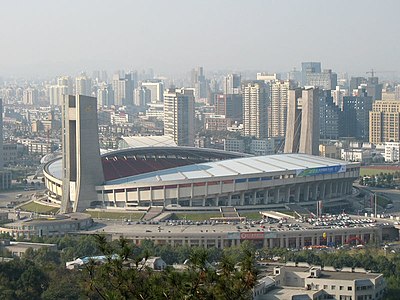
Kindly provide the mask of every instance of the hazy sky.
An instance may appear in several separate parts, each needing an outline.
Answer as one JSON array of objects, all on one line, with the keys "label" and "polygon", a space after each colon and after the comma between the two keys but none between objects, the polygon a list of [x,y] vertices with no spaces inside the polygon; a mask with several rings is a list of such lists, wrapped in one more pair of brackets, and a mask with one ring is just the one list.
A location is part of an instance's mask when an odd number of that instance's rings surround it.
[{"label": "hazy sky", "polygon": [[363,73],[372,68],[381,71],[400,71],[400,0],[293,0],[289,1],[257,0],[164,0],[129,1],[115,0],[110,1],[90,0],[40,0],[10,1],[2,0],[0,12],[0,76],[17,76],[54,75],[78,72],[84,70],[104,69],[108,70],[153,68],[157,74],[184,72],[199,64],[207,70],[241,70],[286,71],[295,67],[300,68],[301,61],[322,61],[322,68],[331,68],[338,72]]}]

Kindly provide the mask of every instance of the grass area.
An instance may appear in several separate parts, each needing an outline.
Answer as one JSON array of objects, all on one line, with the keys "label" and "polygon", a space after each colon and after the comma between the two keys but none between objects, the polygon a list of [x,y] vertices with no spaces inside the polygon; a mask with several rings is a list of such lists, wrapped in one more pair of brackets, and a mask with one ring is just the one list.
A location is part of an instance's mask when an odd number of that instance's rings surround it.
[{"label": "grass area", "polygon": [[263,217],[262,216],[258,211],[256,212],[239,212],[239,215],[242,217],[246,217],[247,219],[254,220],[259,220]]},{"label": "grass area", "polygon": [[140,220],[144,213],[140,212],[123,212],[103,211],[94,211],[88,210],[84,212],[90,214],[93,218],[108,219],[116,219],[120,220],[126,218],[126,219],[135,220]]},{"label": "grass area", "polygon": [[391,174],[396,172],[396,170],[390,170],[382,168],[383,169],[376,169],[365,167],[361,167],[360,170],[360,176],[367,176],[378,175],[381,173],[385,174],[386,173]]},{"label": "grass area", "polygon": [[377,195],[377,205],[378,205],[384,208],[389,204],[392,204],[392,201],[389,199],[380,195]]},{"label": "grass area", "polygon": [[57,213],[59,210],[59,208],[36,203],[34,202],[30,202],[26,204],[19,207],[21,210],[39,213]]},{"label": "grass area", "polygon": [[221,214],[219,213],[173,213],[170,219],[177,220],[182,220],[201,221],[208,220],[211,218],[221,217]]}]

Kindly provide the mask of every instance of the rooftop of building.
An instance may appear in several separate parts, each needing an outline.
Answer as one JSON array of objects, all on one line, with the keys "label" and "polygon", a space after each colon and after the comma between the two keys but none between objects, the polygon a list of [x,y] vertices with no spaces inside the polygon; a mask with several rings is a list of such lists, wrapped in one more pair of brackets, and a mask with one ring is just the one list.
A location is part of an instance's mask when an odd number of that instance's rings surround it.
[{"label": "rooftop of building", "polygon": [[116,179],[108,181],[107,184],[118,184],[132,182],[156,182],[180,180],[186,180],[209,179],[221,177],[236,176],[259,175],[270,173],[294,173],[298,176],[329,174],[345,172],[348,165],[360,165],[338,160],[322,157],[303,154],[279,154],[274,155],[245,157],[189,165],[141,174]]}]

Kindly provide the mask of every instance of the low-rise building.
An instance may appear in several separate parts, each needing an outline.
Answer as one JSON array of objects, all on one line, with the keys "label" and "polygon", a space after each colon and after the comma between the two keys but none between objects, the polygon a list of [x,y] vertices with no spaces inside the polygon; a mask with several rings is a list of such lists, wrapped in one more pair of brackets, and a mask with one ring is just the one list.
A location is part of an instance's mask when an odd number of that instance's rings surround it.
[{"label": "low-rise building", "polygon": [[398,162],[400,159],[400,142],[387,142],[389,143],[385,143],[385,155],[384,153],[385,162]]},{"label": "low-rise building", "polygon": [[310,266],[305,263],[288,263],[287,265],[275,267],[273,278],[277,288],[267,293],[262,299],[268,300],[289,299],[311,299],[331,299],[354,300],[377,299],[384,299],[386,284],[382,274],[368,272],[364,269],[358,268],[342,268],[340,271],[332,267]]}]

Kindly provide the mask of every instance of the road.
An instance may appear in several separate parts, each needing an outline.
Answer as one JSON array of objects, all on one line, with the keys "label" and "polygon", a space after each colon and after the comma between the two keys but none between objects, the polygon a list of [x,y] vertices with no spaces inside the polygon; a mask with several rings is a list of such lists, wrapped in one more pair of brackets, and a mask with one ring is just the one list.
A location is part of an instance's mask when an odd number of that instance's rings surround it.
[{"label": "road", "polygon": [[[377,193],[382,195],[386,197],[392,201],[393,203],[393,208],[389,210],[384,211],[390,213],[395,213],[396,215],[400,215],[400,190],[392,189],[369,187],[361,186],[357,184],[353,185],[368,192],[373,193]],[[369,202],[370,196],[365,196],[369,199],[365,199]]]}]

